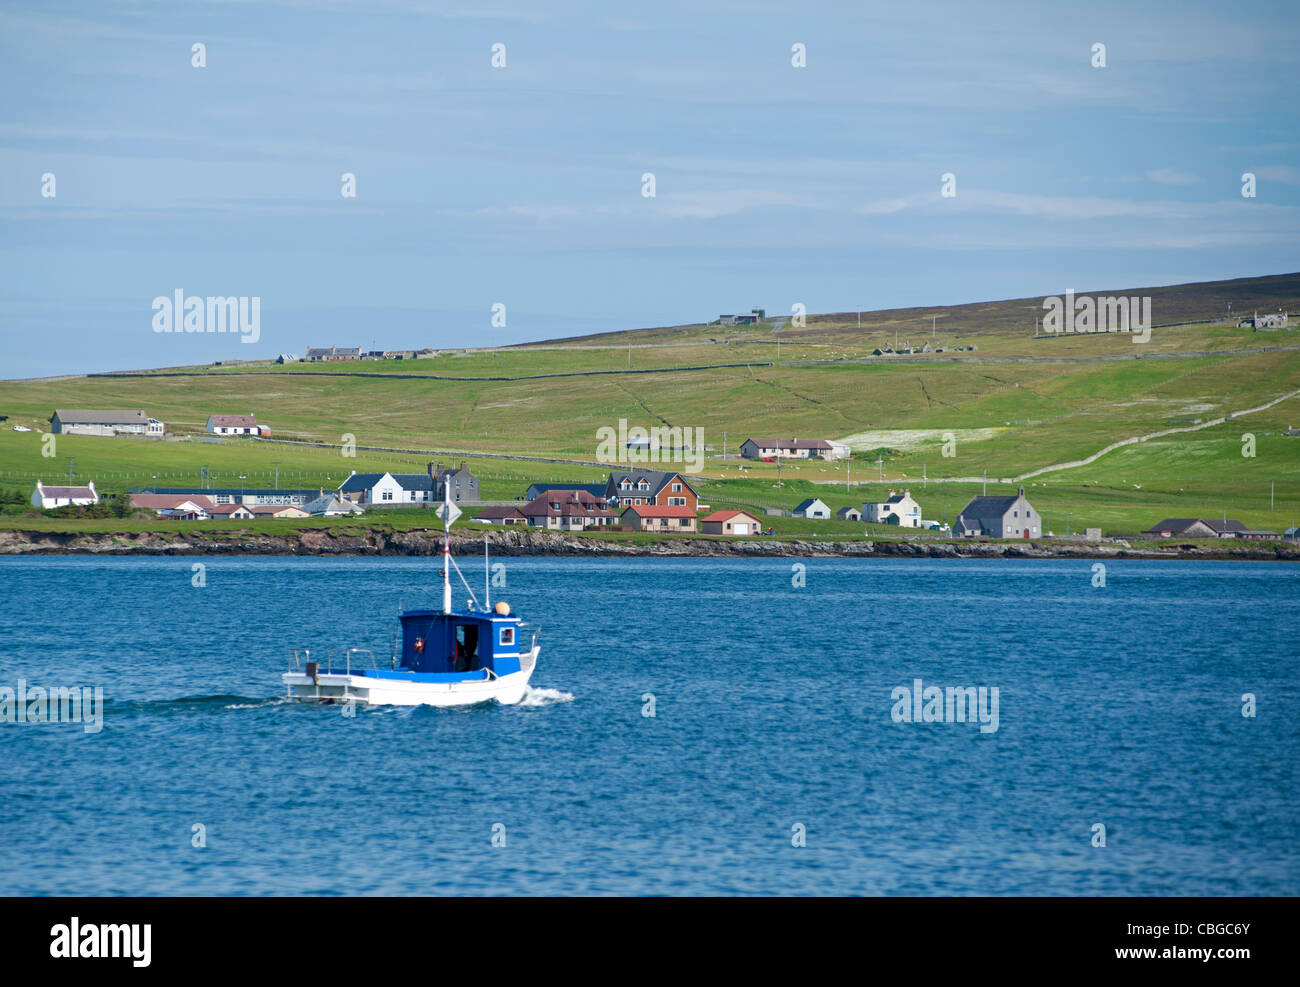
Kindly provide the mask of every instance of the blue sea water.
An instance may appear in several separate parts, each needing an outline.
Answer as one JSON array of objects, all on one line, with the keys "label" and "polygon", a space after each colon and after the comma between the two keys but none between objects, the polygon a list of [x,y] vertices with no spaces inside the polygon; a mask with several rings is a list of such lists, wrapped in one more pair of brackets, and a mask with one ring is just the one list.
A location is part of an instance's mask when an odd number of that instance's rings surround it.
[{"label": "blue sea water", "polygon": [[[281,700],[286,647],[365,646],[387,656],[397,609],[438,600],[436,561],[420,559],[206,558],[206,587],[192,586],[192,559],[0,558],[0,687],[102,686],[106,711],[99,733],[71,723],[0,723],[0,894],[878,894],[1209,895],[1300,894],[1300,833],[1295,766],[1300,746],[1300,565],[1113,561],[1098,588],[1089,561],[804,560],[806,587],[792,585],[792,560],[505,558],[507,587],[493,591],[541,629],[542,654],[526,704],[454,710],[325,707]],[[977,723],[895,723],[891,691],[921,678],[926,685],[999,688],[998,730],[982,733]],[[1256,716],[1242,716],[1244,694],[1256,696]],[[1094,846],[1094,824],[1105,825],[1106,845]]]}]

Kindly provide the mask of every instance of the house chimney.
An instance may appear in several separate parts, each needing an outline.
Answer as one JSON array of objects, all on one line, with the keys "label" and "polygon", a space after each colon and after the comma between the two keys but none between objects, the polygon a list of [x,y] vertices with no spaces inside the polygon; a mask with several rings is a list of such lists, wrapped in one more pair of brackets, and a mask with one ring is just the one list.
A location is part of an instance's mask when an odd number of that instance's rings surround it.
[{"label": "house chimney", "polygon": [[436,478],[435,462],[430,461],[427,465],[428,475],[429,473],[430,478]]}]

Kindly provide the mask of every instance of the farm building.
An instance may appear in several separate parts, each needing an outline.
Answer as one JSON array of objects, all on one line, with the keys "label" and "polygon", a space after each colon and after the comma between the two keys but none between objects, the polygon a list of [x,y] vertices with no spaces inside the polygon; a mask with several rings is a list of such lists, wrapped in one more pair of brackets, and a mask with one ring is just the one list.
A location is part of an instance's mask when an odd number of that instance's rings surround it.
[{"label": "farm building", "polygon": [[306,351],[306,362],[331,362],[360,360],[362,353],[361,347],[342,347],[333,346],[326,348],[308,347]]},{"label": "farm building", "polygon": [[862,515],[858,509],[851,507],[842,507],[836,513],[837,519],[851,521],[862,521]]}]

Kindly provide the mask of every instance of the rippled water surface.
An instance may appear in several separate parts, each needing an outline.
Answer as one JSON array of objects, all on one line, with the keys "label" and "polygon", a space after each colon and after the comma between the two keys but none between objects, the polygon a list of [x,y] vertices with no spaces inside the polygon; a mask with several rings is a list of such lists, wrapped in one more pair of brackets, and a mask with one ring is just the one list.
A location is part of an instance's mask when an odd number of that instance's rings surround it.
[{"label": "rippled water surface", "polygon": [[[1098,589],[1087,561],[806,560],[806,587],[792,586],[791,560],[506,560],[507,589],[495,590],[541,630],[542,655],[525,705],[454,710],[314,707],[281,701],[286,646],[358,645],[388,655],[397,608],[436,601],[436,561],[396,559],[207,559],[205,588],[192,586],[192,560],[172,559],[0,558],[0,687],[101,686],[105,699],[102,731],[64,723],[0,723],[0,892],[74,894],[467,893],[1300,894],[1296,762],[1300,753],[1300,566],[1278,564],[1113,562]],[[977,723],[895,723],[891,690],[920,678],[926,685],[998,688],[998,730],[982,733]],[[1244,694],[1254,694],[1258,715],[1242,716]],[[1105,825],[1106,846],[1094,846],[1094,824]]]}]

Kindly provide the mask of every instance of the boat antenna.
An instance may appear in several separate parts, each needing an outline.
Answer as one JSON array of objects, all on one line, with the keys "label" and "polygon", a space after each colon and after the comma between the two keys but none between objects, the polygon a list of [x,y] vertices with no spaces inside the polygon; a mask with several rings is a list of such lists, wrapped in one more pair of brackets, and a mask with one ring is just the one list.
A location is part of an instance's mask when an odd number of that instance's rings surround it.
[{"label": "boat antenna", "polygon": [[484,610],[491,611],[490,596],[489,548],[488,534],[484,531],[484,549],[485,571],[485,599]]},{"label": "boat antenna", "polygon": [[451,589],[450,578],[451,560],[449,547],[450,543],[450,528],[462,512],[450,500],[450,484],[444,481],[444,504],[438,508],[437,515],[444,525],[443,566],[443,614],[450,614],[452,609],[451,602]]}]

